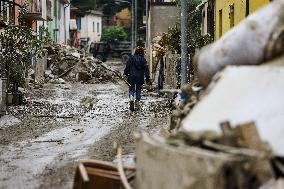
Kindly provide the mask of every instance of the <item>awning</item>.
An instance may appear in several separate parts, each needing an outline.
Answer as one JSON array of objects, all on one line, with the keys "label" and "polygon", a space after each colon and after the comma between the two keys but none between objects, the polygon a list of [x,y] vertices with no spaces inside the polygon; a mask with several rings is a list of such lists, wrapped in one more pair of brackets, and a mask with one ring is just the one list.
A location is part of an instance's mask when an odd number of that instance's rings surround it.
[{"label": "awning", "polygon": [[46,21],[44,20],[46,19],[42,18],[42,14],[40,13],[28,13],[24,15],[24,18],[28,20],[33,20],[42,21]]}]

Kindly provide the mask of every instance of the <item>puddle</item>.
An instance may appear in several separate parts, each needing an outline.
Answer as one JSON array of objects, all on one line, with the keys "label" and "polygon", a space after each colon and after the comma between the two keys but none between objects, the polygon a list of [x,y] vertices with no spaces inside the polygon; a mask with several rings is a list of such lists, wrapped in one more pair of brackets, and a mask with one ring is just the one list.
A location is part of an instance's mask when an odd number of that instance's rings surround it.
[{"label": "puddle", "polygon": [[5,116],[1,116],[0,119],[0,129],[3,128],[10,126],[11,126],[15,125],[21,122],[21,120],[20,120],[14,116],[8,115],[3,115]]}]

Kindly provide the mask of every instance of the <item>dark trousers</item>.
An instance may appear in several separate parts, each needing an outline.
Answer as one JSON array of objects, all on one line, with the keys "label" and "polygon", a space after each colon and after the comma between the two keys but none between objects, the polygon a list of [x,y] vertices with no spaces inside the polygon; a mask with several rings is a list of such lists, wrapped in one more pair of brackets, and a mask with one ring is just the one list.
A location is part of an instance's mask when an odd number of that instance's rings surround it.
[{"label": "dark trousers", "polygon": [[131,85],[130,83],[129,91],[129,95],[130,99],[132,96],[134,99],[134,96],[136,100],[139,101],[141,100],[141,96],[142,86],[141,84],[136,84],[132,83]]}]

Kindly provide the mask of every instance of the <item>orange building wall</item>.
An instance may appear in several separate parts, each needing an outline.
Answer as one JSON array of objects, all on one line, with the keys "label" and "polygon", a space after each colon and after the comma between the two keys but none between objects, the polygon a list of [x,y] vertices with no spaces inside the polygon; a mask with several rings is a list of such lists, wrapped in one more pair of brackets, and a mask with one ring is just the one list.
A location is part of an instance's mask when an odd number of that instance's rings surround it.
[{"label": "orange building wall", "polygon": [[[16,3],[20,5],[22,5],[26,2],[30,3],[28,8],[29,12],[36,12],[37,2],[37,0],[32,0],[32,2],[31,4],[29,0],[15,0],[15,4]],[[37,29],[37,24],[36,20],[30,21],[32,20],[27,20],[26,22],[28,27],[32,28],[35,32]],[[20,7],[16,6],[15,7],[15,24],[17,25],[19,24],[18,20]]]},{"label": "orange building wall", "polygon": [[130,26],[131,22],[131,14],[128,8],[126,8],[122,10],[118,13],[117,12],[115,19],[116,17],[116,24],[119,26]]}]

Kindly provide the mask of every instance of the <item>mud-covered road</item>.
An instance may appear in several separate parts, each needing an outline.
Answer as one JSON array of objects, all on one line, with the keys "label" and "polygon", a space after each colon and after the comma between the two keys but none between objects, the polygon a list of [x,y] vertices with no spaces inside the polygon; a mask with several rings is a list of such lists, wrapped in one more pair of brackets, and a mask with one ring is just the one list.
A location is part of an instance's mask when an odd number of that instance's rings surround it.
[{"label": "mud-covered road", "polygon": [[[73,175],[75,171],[75,165],[78,160],[92,158],[112,161],[115,157],[112,148],[113,141],[120,143],[124,148],[125,153],[132,153],[134,149],[134,145],[133,133],[141,130],[154,135],[160,128],[169,124],[169,119],[170,113],[167,107],[168,103],[167,99],[144,93],[141,105],[141,110],[136,112],[129,112],[128,105],[127,85],[121,81],[115,83],[111,82],[96,84],[84,84],[80,83],[66,84],[45,84],[43,88],[32,91],[30,95],[31,100],[26,105],[14,107],[9,107],[9,114],[0,118],[0,189],[45,188],[72,188]],[[123,65],[118,62],[109,62],[108,64],[113,68],[122,71]]]}]

